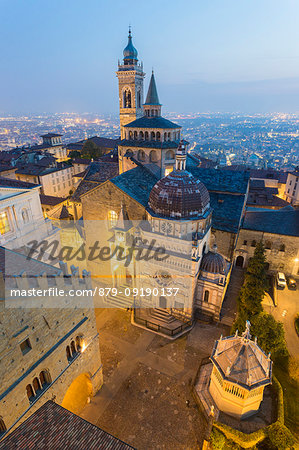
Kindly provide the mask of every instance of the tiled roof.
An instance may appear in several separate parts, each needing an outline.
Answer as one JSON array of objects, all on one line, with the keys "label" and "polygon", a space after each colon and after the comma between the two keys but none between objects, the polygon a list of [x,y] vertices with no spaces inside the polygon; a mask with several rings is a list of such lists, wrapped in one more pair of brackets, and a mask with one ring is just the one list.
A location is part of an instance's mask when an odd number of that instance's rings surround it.
[{"label": "tiled roof", "polygon": [[23,189],[32,189],[37,187],[40,185],[31,183],[18,180],[16,180],[0,177],[0,187],[16,188]]},{"label": "tiled roof", "polygon": [[[212,219],[212,224],[213,228],[220,230],[234,233],[238,232],[244,206],[245,198],[245,194],[239,195],[235,195],[235,193],[223,192],[215,192],[209,189],[210,199],[210,203],[213,210]],[[158,180],[154,175],[141,165],[125,172],[110,180],[114,184],[145,207],[147,207],[151,190]],[[213,173],[218,172],[217,169],[198,169],[204,172],[208,171],[209,178],[206,173],[205,179],[213,178]],[[218,184],[215,184],[216,190],[221,190]],[[236,193],[236,185],[231,187]],[[206,185],[205,182],[201,176],[199,179]],[[226,189],[230,188],[228,183]],[[216,180],[218,176],[214,175]],[[210,184],[213,187],[212,181]],[[241,183],[242,189],[244,188]]]},{"label": "tiled roof", "polygon": [[253,178],[276,179],[280,183],[286,183],[288,173],[283,171],[277,171],[273,169],[269,168],[270,169],[251,169],[250,172],[250,177]]},{"label": "tiled roof", "polygon": [[101,429],[69,411],[65,409],[61,406],[49,400],[45,403],[0,443],[0,450],[7,450],[42,449],[69,450],[97,450],[101,449],[122,450],[127,450],[132,449],[132,447]]},{"label": "tiled roof", "polygon": [[67,207],[64,204],[62,205],[57,206],[57,208],[53,209],[49,212],[47,214],[49,218],[54,219],[61,220],[65,219],[69,219],[71,215],[70,214]]},{"label": "tiled roof", "polygon": [[107,138],[98,136],[94,136],[87,139],[72,143],[67,144],[67,148],[70,150],[76,150],[80,151],[85,143],[85,142],[90,141],[94,142],[98,147],[102,147],[106,148],[111,149],[115,148],[118,144],[120,140],[120,138],[112,139],[114,138]]},{"label": "tiled roof", "polygon": [[144,116],[140,118],[139,118],[128,124],[124,127],[131,128],[149,128],[168,129],[178,129],[182,127],[178,125],[169,120],[162,117],[150,117]]},{"label": "tiled roof", "polygon": [[274,234],[278,234],[299,237],[299,210],[294,210],[291,206],[287,206],[278,210],[270,210],[264,209],[254,210],[253,208],[247,209],[242,227],[245,229],[265,232]]},{"label": "tiled roof", "polygon": [[61,197],[57,197],[53,196],[40,194],[40,200],[42,205],[44,205],[55,206],[65,201],[66,201],[66,199]]},{"label": "tiled roof", "polygon": [[245,195],[238,195],[227,193],[221,193],[209,191],[210,197],[210,203],[213,210],[212,219],[212,227],[215,229],[228,232],[237,233],[239,228],[239,225],[241,221],[245,200]]},{"label": "tiled roof", "polygon": [[235,335],[217,340],[212,354],[211,359],[221,373],[222,377],[228,380],[248,388],[255,388],[260,385],[270,384],[272,375],[272,363],[258,345],[250,339],[250,335],[246,336],[245,333],[241,336]]},{"label": "tiled roof", "polygon": [[112,162],[108,162],[99,160],[91,163],[87,169],[84,177],[79,184],[71,199],[72,201],[79,202],[82,195],[86,194],[87,192],[111,178],[117,176],[119,172],[119,167],[118,163]]},{"label": "tiled roof", "polygon": [[178,147],[179,141],[163,141],[165,142],[157,141],[136,140],[130,140],[124,139],[120,141],[119,145],[122,146],[129,147],[150,148],[156,148],[169,149],[167,148],[175,149]]},{"label": "tiled roof", "polygon": [[[65,162],[61,162],[56,164],[57,165],[53,167],[45,166],[47,167],[37,164],[20,164],[16,172],[18,174],[41,176],[42,176],[59,171],[64,170],[71,167],[70,165],[63,163]],[[51,164],[50,159],[49,162]]]},{"label": "tiled roof", "polygon": [[4,172],[12,170],[16,170],[12,165],[8,164],[2,164],[0,161],[0,172]]},{"label": "tiled roof", "polygon": [[148,201],[150,192],[153,187],[158,180],[152,173],[142,166],[141,165],[127,171],[112,179],[110,181],[130,196],[136,200],[146,208]]},{"label": "tiled roof", "polygon": [[249,172],[242,172],[217,169],[209,168],[204,168],[196,167],[189,163],[190,159],[187,157],[187,168],[193,175],[201,180],[205,185],[209,191],[228,192],[233,193],[246,194],[249,178]]},{"label": "tiled roof", "polygon": [[[0,270],[4,275],[5,278],[9,278],[19,274],[23,272],[26,267],[26,273],[29,278],[40,274],[45,271],[49,275],[53,275],[57,274],[61,270],[56,267],[50,265],[32,258],[30,258],[23,254],[0,246]],[[36,252],[38,257],[39,250],[37,250]]]}]

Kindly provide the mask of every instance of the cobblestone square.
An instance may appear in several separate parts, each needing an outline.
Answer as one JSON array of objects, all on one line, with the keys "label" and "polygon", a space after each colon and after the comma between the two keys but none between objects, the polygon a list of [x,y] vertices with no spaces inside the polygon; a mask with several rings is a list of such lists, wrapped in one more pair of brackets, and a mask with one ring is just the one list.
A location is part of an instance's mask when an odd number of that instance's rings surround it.
[{"label": "cobblestone square", "polygon": [[107,309],[97,314],[97,325],[100,336],[100,346],[103,359],[104,385],[82,412],[81,416],[138,449],[194,449],[201,448],[206,426],[206,421],[196,404],[191,392],[191,381],[195,375],[202,359],[210,355],[215,339],[228,333],[228,327],[196,323],[191,332],[173,341],[132,325],[130,321],[130,311]]}]

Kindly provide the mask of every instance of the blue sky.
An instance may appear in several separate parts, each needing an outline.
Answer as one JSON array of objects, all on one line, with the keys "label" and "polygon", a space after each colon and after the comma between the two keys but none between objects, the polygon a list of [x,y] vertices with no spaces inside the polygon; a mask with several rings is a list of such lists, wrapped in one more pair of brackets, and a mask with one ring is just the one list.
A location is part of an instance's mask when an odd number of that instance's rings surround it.
[{"label": "blue sky", "polygon": [[[0,82],[0,112],[37,112],[86,111],[102,113],[117,112],[117,80],[114,73],[127,41],[128,23],[132,24],[133,40],[148,76],[154,66],[160,99],[164,106],[164,111],[190,112],[227,111],[259,112],[276,111],[291,112],[298,111],[299,85],[299,0],[115,0],[0,0],[0,57],[1,61]],[[147,89],[149,76],[144,83]]]}]

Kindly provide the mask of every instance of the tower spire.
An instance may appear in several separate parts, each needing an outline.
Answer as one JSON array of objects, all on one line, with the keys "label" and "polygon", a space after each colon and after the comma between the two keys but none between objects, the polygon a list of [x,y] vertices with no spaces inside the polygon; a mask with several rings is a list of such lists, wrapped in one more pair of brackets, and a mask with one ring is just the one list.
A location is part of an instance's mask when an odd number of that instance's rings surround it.
[{"label": "tower spire", "polygon": [[148,90],[146,100],[145,105],[154,105],[161,106],[158,95],[157,90],[154,73],[154,71],[152,68],[152,73]]}]

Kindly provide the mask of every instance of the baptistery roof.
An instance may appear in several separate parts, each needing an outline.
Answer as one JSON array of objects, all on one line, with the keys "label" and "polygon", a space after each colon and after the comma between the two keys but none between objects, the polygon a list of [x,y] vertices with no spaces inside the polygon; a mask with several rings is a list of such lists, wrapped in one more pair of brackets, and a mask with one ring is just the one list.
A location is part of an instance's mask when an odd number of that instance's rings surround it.
[{"label": "baptistery roof", "polygon": [[220,254],[216,252],[217,248],[217,247],[213,250],[215,251],[210,251],[204,255],[201,264],[201,270],[211,273],[218,274],[225,274],[227,265],[225,260],[223,256]]},{"label": "baptistery roof", "polygon": [[209,205],[210,197],[205,185],[186,170],[174,170],[167,176],[161,179],[155,184],[150,193],[148,205],[150,209],[155,215],[167,218],[178,219],[191,219],[202,215]]}]

